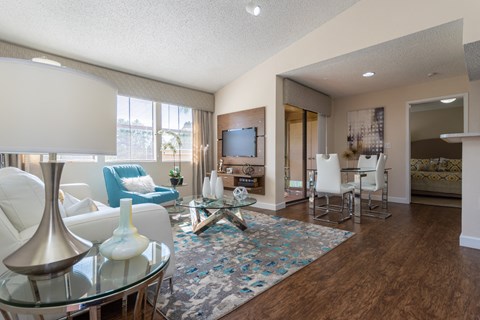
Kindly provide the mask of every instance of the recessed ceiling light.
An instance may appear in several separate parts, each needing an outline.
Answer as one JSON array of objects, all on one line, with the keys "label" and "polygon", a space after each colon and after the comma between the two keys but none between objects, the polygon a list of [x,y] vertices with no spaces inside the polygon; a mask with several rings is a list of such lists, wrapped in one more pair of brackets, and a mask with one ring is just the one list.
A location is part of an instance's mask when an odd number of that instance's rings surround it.
[{"label": "recessed ceiling light", "polygon": [[249,1],[246,7],[246,11],[252,15],[257,16],[260,14],[261,10],[260,6],[253,1]]},{"label": "recessed ceiling light", "polygon": [[48,59],[45,57],[38,57],[30,59],[34,62],[46,64],[60,67],[62,65],[58,62],[53,60]]},{"label": "recessed ceiling light", "polygon": [[448,98],[450,99],[445,99],[439,100],[443,103],[447,103],[445,104],[451,103],[457,99],[455,98]]},{"label": "recessed ceiling light", "polygon": [[361,76],[366,77],[371,77],[375,75],[375,72],[372,72],[371,71],[367,72],[363,73],[363,75]]}]

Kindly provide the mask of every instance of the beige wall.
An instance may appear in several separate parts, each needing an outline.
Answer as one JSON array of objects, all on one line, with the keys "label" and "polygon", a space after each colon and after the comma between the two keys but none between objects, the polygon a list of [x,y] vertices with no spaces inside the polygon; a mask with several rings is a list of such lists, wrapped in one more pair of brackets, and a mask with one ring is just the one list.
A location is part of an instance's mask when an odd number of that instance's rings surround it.
[{"label": "beige wall", "polygon": [[468,132],[480,132],[480,80],[469,83],[469,102],[468,123]]},{"label": "beige wall", "polygon": [[463,132],[464,125],[463,112],[463,107],[457,107],[453,108],[433,110],[414,112],[410,112],[410,129],[411,141],[415,141],[435,138],[439,138],[440,134],[449,133],[456,133]]},{"label": "beige wall", "polygon": [[448,79],[433,81],[422,84],[398,88],[356,96],[334,100],[334,115],[331,122],[333,141],[332,152],[341,153],[347,148],[346,138],[347,132],[346,120],[348,111],[385,106],[385,122],[384,143],[389,143],[391,147],[384,152],[388,155],[387,166],[393,169],[389,173],[390,184],[389,193],[391,200],[404,203],[408,203],[409,188],[408,173],[409,145],[408,138],[409,134],[407,116],[408,118],[408,106],[409,102],[465,93],[468,89],[468,80],[465,75]]}]

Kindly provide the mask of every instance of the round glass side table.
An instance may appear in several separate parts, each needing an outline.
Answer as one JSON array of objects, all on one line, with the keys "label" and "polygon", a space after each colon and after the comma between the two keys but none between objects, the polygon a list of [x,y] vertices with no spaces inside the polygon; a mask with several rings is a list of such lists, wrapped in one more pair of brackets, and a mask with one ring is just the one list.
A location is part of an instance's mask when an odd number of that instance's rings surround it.
[{"label": "round glass side table", "polygon": [[[29,314],[34,315],[35,319],[43,319],[43,315],[49,314],[70,316],[78,311],[89,309],[90,319],[100,319],[100,306],[122,298],[122,313],[126,317],[127,309],[127,296],[133,293],[137,293],[134,311],[134,319],[145,319],[146,288],[155,282],[157,286],[153,302],[156,303],[160,286],[165,271],[170,261],[170,250],[165,244],[151,241],[145,251],[139,256],[126,260],[109,260],[101,255],[98,250],[98,245],[95,245],[83,259],[73,266],[71,270],[64,275],[55,278],[43,280],[33,280],[24,275],[8,271],[0,275],[0,310],[5,319],[16,319],[16,314]],[[156,311],[153,307],[152,320]]]},{"label": "round glass side table", "polygon": [[[182,213],[186,210],[184,208],[178,205],[183,199],[180,195],[175,201],[174,199],[174,204],[171,206],[166,208],[166,209],[169,214],[175,214]],[[187,183],[183,183],[179,185],[170,185],[165,187],[169,187],[172,188],[175,190],[179,187],[184,187],[189,185]]]}]

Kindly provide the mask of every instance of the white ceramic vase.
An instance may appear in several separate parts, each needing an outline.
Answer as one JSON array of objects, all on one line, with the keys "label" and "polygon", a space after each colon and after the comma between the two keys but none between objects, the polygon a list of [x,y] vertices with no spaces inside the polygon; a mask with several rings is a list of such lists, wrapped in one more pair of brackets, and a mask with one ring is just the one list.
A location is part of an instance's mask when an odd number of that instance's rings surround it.
[{"label": "white ceramic vase", "polygon": [[213,196],[215,195],[216,187],[217,177],[218,177],[216,169],[211,171],[210,180],[210,191]]},{"label": "white ceramic vase", "polygon": [[203,182],[202,191],[202,195],[204,198],[208,198],[209,197],[211,193],[210,182],[209,177],[205,177]]},{"label": "white ceramic vase", "polygon": [[136,227],[132,223],[132,199],[120,199],[120,215],[119,226],[113,232],[113,236],[101,244],[99,248],[101,254],[105,257],[112,260],[125,260],[140,255],[147,247],[149,243],[149,238],[139,234]]},{"label": "white ceramic vase", "polygon": [[217,199],[221,199],[223,198],[224,190],[223,180],[222,177],[217,177],[217,180],[215,186],[215,195]]}]

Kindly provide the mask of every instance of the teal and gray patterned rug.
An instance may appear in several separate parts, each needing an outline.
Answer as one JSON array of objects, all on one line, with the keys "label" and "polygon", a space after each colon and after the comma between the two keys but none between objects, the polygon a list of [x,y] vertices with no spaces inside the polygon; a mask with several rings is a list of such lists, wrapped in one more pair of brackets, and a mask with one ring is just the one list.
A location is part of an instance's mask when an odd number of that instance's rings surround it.
[{"label": "teal and gray patterned rug", "polygon": [[250,211],[242,211],[249,227],[243,233],[227,221],[222,221],[198,236],[192,233],[188,215],[172,217],[176,258],[176,272],[174,276],[174,291],[172,295],[165,282],[156,308],[170,320],[189,319],[218,319],[274,285],[331,250],[352,236],[352,232],[311,224]]}]

